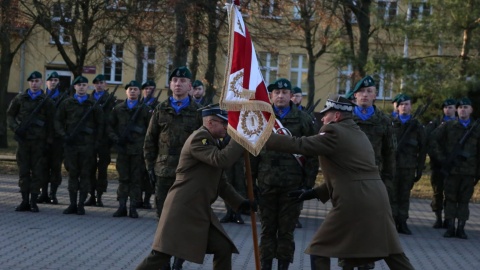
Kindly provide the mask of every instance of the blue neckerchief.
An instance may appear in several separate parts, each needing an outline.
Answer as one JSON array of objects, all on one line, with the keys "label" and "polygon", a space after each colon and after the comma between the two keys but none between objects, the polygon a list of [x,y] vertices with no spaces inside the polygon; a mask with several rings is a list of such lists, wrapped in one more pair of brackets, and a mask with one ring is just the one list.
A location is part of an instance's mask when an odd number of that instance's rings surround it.
[{"label": "blue neckerchief", "polygon": [[177,100],[172,96],[169,98],[170,102],[171,106],[172,106],[177,114],[181,111],[180,110],[186,107],[190,104],[190,101],[189,96],[181,100]]},{"label": "blue neckerchief", "polygon": [[299,104],[298,106],[297,104],[297,109],[300,110],[304,110],[304,107],[303,106]]},{"label": "blue neckerchief", "polygon": [[155,99],[154,97],[150,97],[147,101],[145,101],[146,106],[147,105],[151,105]]},{"label": "blue neckerchief", "polygon": [[136,106],[137,102],[138,104],[138,99],[136,100],[131,100],[127,99],[126,102],[128,108],[131,109]]},{"label": "blue neckerchief", "polygon": [[355,115],[357,115],[360,119],[364,121],[370,119],[374,113],[374,107],[372,106],[366,107],[368,108],[364,108],[357,106],[355,106],[354,111]]},{"label": "blue neckerchief", "polygon": [[464,120],[458,119],[459,122],[465,127],[467,127],[470,123],[471,121],[470,117],[468,120]]},{"label": "blue neckerchief", "polygon": [[79,96],[76,94],[74,94],[74,98],[81,104],[85,101],[87,100],[88,96],[89,95]]},{"label": "blue neckerchief", "polygon": [[[277,108],[274,104],[274,109],[275,115],[276,115],[281,119],[282,119],[290,112],[291,108],[290,106],[281,110]],[[281,111],[281,115],[280,112],[280,110]]]},{"label": "blue neckerchief", "polygon": [[407,121],[411,119],[411,115],[400,115],[399,113],[398,117],[402,124],[405,124]]},{"label": "blue neckerchief", "polygon": [[96,101],[97,100],[98,100],[104,95],[105,91],[101,91],[101,92],[94,91],[93,94],[93,95]]},{"label": "blue neckerchief", "polygon": [[27,92],[29,96],[30,96],[32,100],[35,100],[38,96],[42,94],[42,91],[40,90],[36,91],[38,92],[33,93],[30,88],[29,90],[28,88]]},{"label": "blue neckerchief", "polygon": [[199,104],[202,102],[203,98],[203,97],[199,99],[193,98],[196,103]]},{"label": "blue neckerchief", "polygon": [[392,113],[392,117],[395,118],[398,116],[398,113],[394,111]]},{"label": "blue neckerchief", "polygon": [[54,91],[54,93],[49,97],[53,99],[55,98],[59,95],[59,91],[58,88],[54,90],[50,90],[47,88],[46,90],[47,96],[50,95],[51,91]]},{"label": "blue neckerchief", "polygon": [[454,117],[449,117],[444,115],[443,120],[445,122],[451,121],[452,120],[456,120],[456,119],[455,115]]}]

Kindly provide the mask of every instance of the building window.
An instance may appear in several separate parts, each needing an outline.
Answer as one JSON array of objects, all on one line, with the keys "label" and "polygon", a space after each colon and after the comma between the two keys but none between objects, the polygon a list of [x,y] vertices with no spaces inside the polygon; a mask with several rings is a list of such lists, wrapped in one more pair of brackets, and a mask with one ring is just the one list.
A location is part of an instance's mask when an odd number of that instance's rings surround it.
[{"label": "building window", "polygon": [[423,20],[431,15],[432,11],[432,7],[431,6],[427,1],[428,0],[423,0],[420,2],[410,2],[408,7],[409,9],[407,13],[408,15],[409,13],[409,19],[414,20],[419,20],[419,21]]},{"label": "building window", "polygon": [[262,0],[260,4],[261,15],[267,17],[278,17],[280,16],[280,12],[279,1],[277,0]]},{"label": "building window", "polygon": [[[71,37],[68,32],[64,25],[70,23],[72,15],[71,12],[71,8],[67,7],[62,3],[53,3],[52,10],[52,34],[57,35],[59,40],[61,44],[69,44],[71,41]],[[50,44],[56,43],[52,35],[50,39]]]},{"label": "building window", "polygon": [[308,89],[308,84],[307,80],[308,72],[308,65],[307,56],[303,54],[299,54],[297,55],[292,55],[291,57],[290,72],[290,79],[292,86],[297,86],[303,89]]},{"label": "building window", "polygon": [[112,83],[122,83],[123,59],[123,44],[106,44],[105,47],[104,74],[106,76],[107,82]]},{"label": "building window", "polygon": [[315,12],[313,12],[315,9],[315,1],[313,0],[303,0],[305,1],[294,0],[293,9],[293,18],[294,20],[298,20],[302,19],[302,11],[303,11],[307,12],[308,16],[310,15],[309,20],[313,20],[315,16]]},{"label": "building window", "polygon": [[125,10],[127,8],[127,4],[125,0],[107,0],[105,1],[106,5],[106,8],[109,9],[121,9]]},{"label": "building window", "polygon": [[169,77],[171,72],[174,70],[173,64],[173,60],[170,53],[167,54],[166,72],[166,80],[165,87],[168,89],[170,85]]},{"label": "building window", "polygon": [[259,59],[260,69],[264,79],[268,86],[269,82],[274,82],[277,78],[278,72],[278,54],[274,54],[265,52],[260,52],[259,55]]},{"label": "building window", "polygon": [[143,65],[142,70],[142,80],[144,81],[151,80],[155,80],[155,75],[156,55],[156,47],[154,46],[144,46],[142,61]]},{"label": "building window", "polygon": [[341,95],[345,95],[349,92],[353,90],[352,80],[353,70],[352,65],[350,64],[346,66],[346,67],[338,69],[337,86],[337,94]]},{"label": "building window", "polygon": [[391,100],[392,98],[393,89],[394,85],[394,75],[385,71],[382,67],[379,73],[373,76],[377,84],[377,99],[382,99]]},{"label": "building window", "polygon": [[379,0],[378,2],[377,0],[377,5],[378,19],[382,19],[386,22],[390,22],[394,20],[395,19],[397,14],[398,6],[397,0]]}]

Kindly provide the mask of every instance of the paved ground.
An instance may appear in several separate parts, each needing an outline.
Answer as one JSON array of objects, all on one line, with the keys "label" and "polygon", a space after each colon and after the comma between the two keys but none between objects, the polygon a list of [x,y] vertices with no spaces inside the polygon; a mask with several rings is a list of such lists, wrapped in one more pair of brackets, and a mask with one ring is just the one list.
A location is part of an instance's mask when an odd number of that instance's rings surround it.
[{"label": "paved ground", "polygon": [[[149,253],[156,226],[154,210],[139,210],[140,219],[124,218],[112,218],[117,206],[115,199],[116,181],[111,181],[104,199],[105,207],[86,207],[86,216],[62,215],[68,201],[65,180],[59,191],[59,205],[40,205],[40,213],[22,212],[15,212],[14,208],[20,201],[16,176],[0,175],[0,269],[60,269],[65,270],[88,269],[94,270],[119,269],[133,269]],[[409,224],[413,232],[412,236],[401,235],[400,238],[407,255],[416,269],[428,270],[459,269],[480,269],[480,204],[471,205],[471,217],[465,228],[470,240],[448,239],[442,237],[444,230],[432,230],[433,214],[430,209],[428,200],[412,200]],[[320,224],[331,206],[313,200],[305,203],[301,218],[304,228],[295,231],[296,250],[294,262],[290,268],[294,270],[310,269],[309,257],[302,253],[316,229]],[[241,253],[233,256],[233,269],[255,270],[250,221],[244,225],[228,224],[224,226]],[[183,269],[212,269],[212,258],[207,254],[203,265],[186,263]],[[220,218],[224,213],[223,203],[219,199],[212,207]],[[388,269],[383,262],[376,262],[376,269]],[[339,269],[334,258],[331,269]]]}]

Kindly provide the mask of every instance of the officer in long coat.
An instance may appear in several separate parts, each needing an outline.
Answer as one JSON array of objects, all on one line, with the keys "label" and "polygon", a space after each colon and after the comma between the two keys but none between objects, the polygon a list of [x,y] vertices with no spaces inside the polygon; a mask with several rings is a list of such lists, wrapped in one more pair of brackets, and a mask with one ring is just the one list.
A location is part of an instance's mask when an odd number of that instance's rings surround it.
[{"label": "officer in long coat", "polygon": [[318,198],[324,203],[331,199],[333,207],[316,233],[306,251],[312,257],[312,269],[330,269],[330,257],[342,258],[344,269],[349,269],[376,260],[384,259],[391,269],[414,269],[403,252],[392,216],[386,189],[380,177],[375,161],[374,151],[367,137],[355,123],[352,119],[353,103],[342,97],[336,96],[327,100],[322,120],[324,124],[318,135],[298,138],[273,134],[267,142],[267,149],[292,153],[315,154],[320,155],[320,163],[325,179],[325,183],[310,190],[301,190],[293,192],[289,195],[301,201],[308,199]]},{"label": "officer in long coat", "polygon": [[178,166],[176,170],[176,179],[167,196],[157,228],[151,253],[143,261],[136,269],[158,269],[168,263],[172,255],[199,264],[203,263],[205,253],[214,253],[213,261],[214,269],[223,270],[231,270],[231,253],[239,253],[234,244],[222,227],[211,206],[219,195],[236,210],[250,210],[250,202],[241,197],[222,175],[222,170],[230,167],[240,157],[244,149],[232,140],[223,150],[219,139],[226,136],[227,114],[217,106],[202,110],[203,126],[190,135],[182,149]]}]

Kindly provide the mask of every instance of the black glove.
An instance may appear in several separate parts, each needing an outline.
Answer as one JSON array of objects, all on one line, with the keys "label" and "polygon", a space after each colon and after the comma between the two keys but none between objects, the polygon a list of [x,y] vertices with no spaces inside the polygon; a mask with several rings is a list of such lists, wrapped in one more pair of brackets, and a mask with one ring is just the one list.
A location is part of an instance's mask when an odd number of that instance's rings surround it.
[{"label": "black glove", "polygon": [[251,202],[249,199],[247,199],[243,201],[242,202],[238,208],[237,212],[248,212],[252,211],[257,212],[258,210],[257,202],[255,200]]},{"label": "black glove", "polygon": [[417,182],[421,179],[422,175],[422,170],[418,170],[417,168],[416,174],[414,180],[414,182]]},{"label": "black glove", "polygon": [[316,192],[312,189],[300,189],[302,190],[298,190],[292,191],[288,193],[288,197],[290,197],[297,201],[297,202],[301,202],[305,200],[315,199],[316,197],[318,200]]},{"label": "black glove", "polygon": [[156,178],[157,180],[154,169],[152,168],[148,170],[148,175],[150,183],[153,189],[154,187],[155,189],[156,182]]}]

